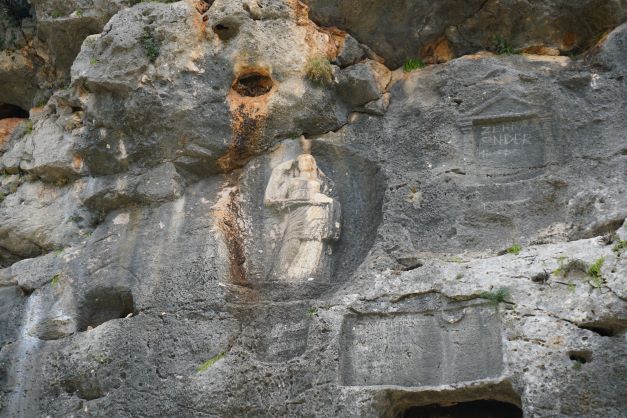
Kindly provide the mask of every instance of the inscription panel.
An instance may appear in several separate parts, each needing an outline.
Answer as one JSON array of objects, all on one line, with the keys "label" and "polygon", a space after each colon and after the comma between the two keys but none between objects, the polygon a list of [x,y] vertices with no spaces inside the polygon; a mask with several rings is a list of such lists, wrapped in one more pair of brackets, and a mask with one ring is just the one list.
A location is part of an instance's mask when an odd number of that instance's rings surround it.
[{"label": "inscription panel", "polygon": [[343,385],[366,386],[374,385],[431,386],[471,381],[500,376],[502,369],[502,358],[500,324],[492,308],[481,307],[452,311],[437,312],[430,314],[411,313],[392,315],[351,315],[345,319],[341,341],[341,377]]},{"label": "inscription panel", "polygon": [[544,164],[545,154],[543,132],[539,117],[530,117],[516,120],[496,120],[474,121],[472,129],[474,139],[476,160],[480,167],[498,169],[514,169],[539,167]]}]

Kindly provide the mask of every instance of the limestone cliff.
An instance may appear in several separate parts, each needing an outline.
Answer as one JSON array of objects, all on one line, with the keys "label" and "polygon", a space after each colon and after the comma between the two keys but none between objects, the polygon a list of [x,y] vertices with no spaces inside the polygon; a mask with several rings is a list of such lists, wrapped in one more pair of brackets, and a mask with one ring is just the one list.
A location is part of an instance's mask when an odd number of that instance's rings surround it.
[{"label": "limestone cliff", "polygon": [[626,414],[627,350],[627,164],[627,2],[623,0],[478,1],[234,0],[2,0],[0,7],[0,417],[622,417]]}]

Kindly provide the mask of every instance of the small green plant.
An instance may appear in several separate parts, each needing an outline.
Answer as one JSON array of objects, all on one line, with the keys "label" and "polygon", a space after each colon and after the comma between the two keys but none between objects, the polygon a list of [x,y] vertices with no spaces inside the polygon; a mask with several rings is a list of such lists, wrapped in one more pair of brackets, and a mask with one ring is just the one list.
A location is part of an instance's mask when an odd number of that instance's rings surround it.
[{"label": "small green plant", "polygon": [[24,131],[27,135],[28,134],[32,133],[33,129],[33,122],[29,119],[24,122]]},{"label": "small green plant", "polygon": [[602,257],[598,259],[592,264],[591,264],[587,270],[587,273],[590,277],[595,278],[600,278],[601,276],[601,269],[603,265],[604,261],[604,257]]},{"label": "small green plant", "polygon": [[424,68],[425,66],[424,62],[419,58],[410,58],[404,63],[403,67],[403,71],[407,73],[407,72],[411,72],[418,69]]},{"label": "small green plant", "polygon": [[510,254],[514,254],[516,255],[520,253],[522,249],[522,248],[519,244],[515,244],[510,247],[506,249],[506,252]]},{"label": "small green plant", "polygon": [[488,300],[493,307],[498,308],[500,303],[504,303],[513,304],[510,300],[511,298],[511,294],[510,290],[506,287],[501,287],[495,291],[487,291],[481,292],[478,296],[480,298]]},{"label": "small green plant", "polygon": [[509,43],[507,40],[499,36],[495,36],[493,40],[493,49],[495,53],[501,55],[505,55],[516,54],[517,52]]},{"label": "small green plant", "polygon": [[219,352],[221,353],[217,354],[208,360],[204,362],[197,368],[197,372],[203,372],[214,365],[215,363],[225,356],[226,352]]},{"label": "small green plant", "polygon": [[587,273],[592,279],[588,282],[595,288],[601,288],[605,282],[601,274],[601,269],[604,262],[604,256],[598,259],[588,267]]},{"label": "small green plant", "polygon": [[317,309],[316,307],[313,307],[309,308],[307,313],[308,313],[309,316],[314,316],[316,315],[318,310]]},{"label": "small green plant", "polygon": [[91,57],[90,60],[90,65],[96,65],[98,62],[97,58],[95,57]]},{"label": "small green plant", "polygon": [[578,370],[580,370],[581,369],[584,362],[578,359],[573,362],[573,369]]},{"label": "small green plant", "polygon": [[0,203],[2,203],[5,199],[7,195],[3,192],[0,192]]},{"label": "small green plant", "polygon": [[613,245],[612,251],[620,255],[626,248],[627,250],[627,240],[618,240],[614,246]]},{"label": "small green plant", "polygon": [[77,9],[75,12],[77,17],[83,17],[84,13],[82,9]]},{"label": "small green plant", "polygon": [[455,280],[459,280],[458,281],[463,279],[464,275],[462,273],[458,273],[455,278]]},{"label": "small green plant", "polygon": [[576,291],[576,284],[575,284],[571,282],[572,283],[568,283],[567,286],[569,290],[571,293],[575,293]]},{"label": "small green plant", "polygon": [[64,15],[62,13],[58,10],[53,10],[51,13],[51,17],[54,18],[59,18]]},{"label": "small green plant", "polygon": [[324,85],[328,85],[333,83],[333,69],[329,60],[325,57],[313,57],[309,59],[306,65],[306,74],[308,79],[317,84]]},{"label": "small green plant", "polygon": [[59,285],[60,279],[61,277],[60,272],[52,277],[51,282],[50,282],[52,287],[57,287],[55,286]]},{"label": "small green plant", "polygon": [[152,33],[148,32],[144,32],[142,39],[142,44],[146,54],[150,62],[154,63],[158,57],[160,53],[160,47],[157,41],[154,37]]}]

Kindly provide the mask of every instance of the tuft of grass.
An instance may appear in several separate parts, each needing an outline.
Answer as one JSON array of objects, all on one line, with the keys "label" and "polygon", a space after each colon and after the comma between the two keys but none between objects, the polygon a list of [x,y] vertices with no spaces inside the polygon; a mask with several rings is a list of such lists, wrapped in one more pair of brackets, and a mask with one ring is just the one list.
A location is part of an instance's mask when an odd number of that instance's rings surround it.
[{"label": "tuft of grass", "polygon": [[404,63],[403,67],[403,71],[407,73],[407,72],[411,72],[418,69],[424,68],[425,66],[424,62],[419,58],[410,58]]},{"label": "tuft of grass", "polygon": [[55,286],[59,285],[60,280],[61,276],[60,273],[55,275],[54,275],[51,280],[51,282],[50,282],[52,287],[57,287]]},{"label": "tuft of grass", "polygon": [[2,203],[5,199],[7,195],[3,192],[0,192],[0,203]]},{"label": "tuft of grass", "polygon": [[322,85],[329,85],[333,83],[333,72],[332,65],[326,57],[322,57],[313,57],[309,59],[306,65],[306,74],[308,79],[317,84]]},{"label": "tuft of grass", "polygon": [[587,270],[587,274],[591,277],[593,278],[597,278],[601,277],[601,268],[604,262],[604,257],[602,257],[598,259],[592,264],[591,264]]},{"label": "tuft of grass", "polygon": [[50,15],[53,18],[59,18],[63,16],[63,13],[61,11],[57,10],[53,10]]},{"label": "tuft of grass", "polygon": [[575,293],[576,289],[576,284],[572,283],[568,283],[567,286],[569,290],[571,293]]},{"label": "tuft of grass", "polygon": [[621,253],[627,249],[627,240],[618,240],[614,246],[613,245],[612,251],[620,255]]},{"label": "tuft of grass", "polygon": [[588,282],[595,288],[601,288],[605,282],[601,274],[601,269],[604,262],[604,256],[598,259],[588,267],[587,273],[592,279]]},{"label": "tuft of grass", "polygon": [[208,360],[204,362],[197,368],[197,372],[203,372],[214,365],[216,362],[223,358],[226,354],[225,352],[220,352]]},{"label": "tuft of grass", "polygon": [[498,307],[500,303],[505,303],[512,304],[511,300],[511,293],[508,287],[501,287],[495,291],[487,291],[481,292],[477,297],[488,300],[495,308],[499,308]]},{"label": "tuft of grass", "polygon": [[154,63],[160,54],[160,46],[156,39],[155,39],[153,34],[149,32],[144,32],[141,39],[144,50],[151,63]]},{"label": "tuft of grass", "polygon": [[313,307],[309,308],[307,313],[308,313],[309,316],[314,316],[316,315],[318,310],[317,309],[316,307]]},{"label": "tuft of grass", "polygon": [[510,254],[514,254],[516,255],[520,253],[522,249],[522,248],[519,244],[515,244],[510,247],[506,249],[506,252]]},{"label": "tuft of grass", "polygon": [[77,9],[75,12],[78,17],[83,17],[84,13],[82,9]]},{"label": "tuft of grass", "polygon": [[496,54],[503,55],[509,55],[518,53],[505,38],[496,35],[493,39],[493,49]]},{"label": "tuft of grass", "polygon": [[92,57],[90,60],[90,64],[92,65],[96,65],[98,62],[97,58],[96,57]]}]

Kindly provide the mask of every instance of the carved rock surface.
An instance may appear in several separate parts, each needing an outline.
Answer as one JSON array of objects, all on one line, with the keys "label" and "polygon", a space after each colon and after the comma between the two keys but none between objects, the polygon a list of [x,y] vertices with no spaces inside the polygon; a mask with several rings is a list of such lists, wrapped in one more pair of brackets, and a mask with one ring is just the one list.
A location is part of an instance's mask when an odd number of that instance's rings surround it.
[{"label": "carved rock surface", "polygon": [[[548,1],[406,2],[308,0],[307,5],[294,0],[186,0],[177,2],[10,0],[12,20],[0,20],[0,32],[17,34],[9,47],[0,48],[0,417],[374,417],[435,416],[554,417],[619,417],[624,415],[627,378],[627,195],[625,3],[621,1]],[[405,72],[397,68],[408,58],[422,57],[426,67]],[[545,54],[507,54],[508,47]]]}]

